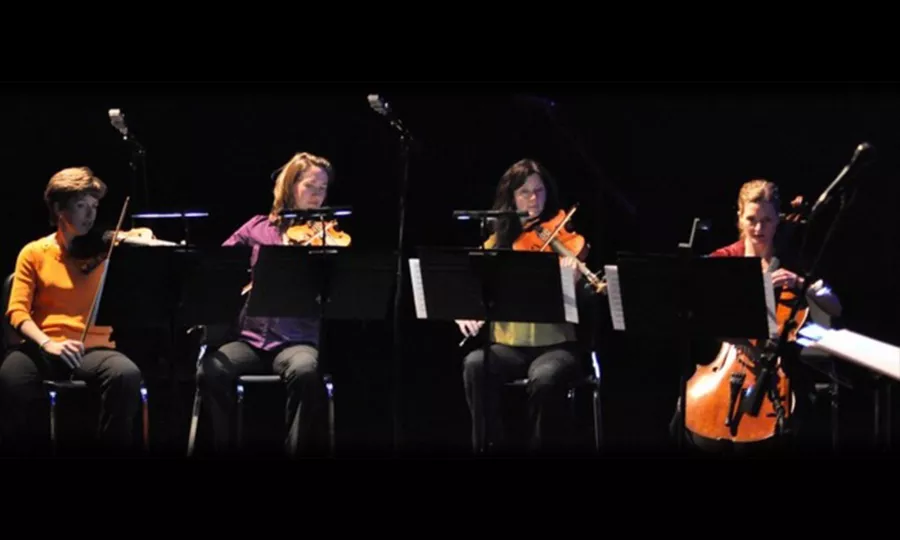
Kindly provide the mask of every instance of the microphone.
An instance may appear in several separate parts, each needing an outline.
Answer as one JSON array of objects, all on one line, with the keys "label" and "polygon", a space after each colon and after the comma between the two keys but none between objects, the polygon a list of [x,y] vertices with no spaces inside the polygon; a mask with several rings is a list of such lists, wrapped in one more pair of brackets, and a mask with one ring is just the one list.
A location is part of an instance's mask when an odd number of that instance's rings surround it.
[{"label": "microphone", "polygon": [[112,126],[124,136],[122,137],[128,137],[128,130],[127,126],[125,122],[124,115],[119,109],[110,109],[108,113]]},{"label": "microphone", "polygon": [[391,126],[397,130],[400,134],[402,139],[412,145],[417,149],[419,148],[418,143],[412,136],[412,135],[403,124],[394,114],[389,103],[383,99],[379,94],[369,94],[367,97],[368,104],[375,112],[387,119]]},{"label": "microphone", "polygon": [[835,180],[825,189],[816,202],[811,211],[814,216],[818,208],[828,200],[829,200],[833,191],[838,188],[847,176],[850,171],[856,164],[858,159],[864,154],[873,149],[872,145],[866,141],[858,145],[849,163],[843,169]]},{"label": "microphone", "polygon": [[366,97],[370,106],[374,111],[383,116],[387,117],[391,114],[390,106],[387,102],[382,99],[378,94],[370,94]]}]

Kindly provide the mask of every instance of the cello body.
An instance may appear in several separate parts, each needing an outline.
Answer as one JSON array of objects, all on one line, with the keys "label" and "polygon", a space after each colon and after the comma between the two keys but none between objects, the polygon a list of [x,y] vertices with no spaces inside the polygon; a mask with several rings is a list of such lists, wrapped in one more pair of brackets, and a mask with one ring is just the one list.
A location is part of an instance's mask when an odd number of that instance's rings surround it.
[{"label": "cello body", "polygon": [[[723,342],[717,357],[710,364],[697,367],[687,384],[685,396],[685,427],[688,431],[705,438],[716,440],[726,440],[737,443],[751,443],[773,438],[778,432],[778,421],[775,405],[767,393],[763,395],[759,415],[753,416],[743,410],[745,393],[755,384],[761,368],[760,357],[763,345],[755,340],[747,340],[743,343]],[[794,396],[789,379],[782,368],[782,358],[776,360],[777,395],[784,409],[784,420],[789,421],[794,407]],[[790,316],[792,305],[797,299],[793,291],[776,291],[776,319],[780,335]],[[794,318],[795,326],[789,336],[791,342],[808,317],[809,307],[803,307],[797,311]]]}]

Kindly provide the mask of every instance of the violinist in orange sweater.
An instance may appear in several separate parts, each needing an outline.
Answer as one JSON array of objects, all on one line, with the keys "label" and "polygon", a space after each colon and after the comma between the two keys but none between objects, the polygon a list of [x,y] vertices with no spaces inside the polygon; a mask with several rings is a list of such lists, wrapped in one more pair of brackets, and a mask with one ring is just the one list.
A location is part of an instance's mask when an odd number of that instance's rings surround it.
[{"label": "violinist in orange sweater", "polygon": [[140,408],[141,371],[129,358],[116,350],[109,327],[90,326],[83,343],[82,336],[104,269],[105,262],[90,270],[82,264],[82,248],[94,224],[99,203],[106,193],[106,185],[87,167],[65,168],[53,175],[46,186],[44,197],[55,232],[25,244],[18,256],[8,304],[5,311],[8,322],[24,340],[5,352],[0,371],[0,419],[3,430],[3,446],[14,454],[33,454],[48,449],[48,402],[41,383],[46,379],[81,379],[101,394],[101,410],[97,428],[102,446],[115,451],[124,450],[133,444],[133,425]]}]

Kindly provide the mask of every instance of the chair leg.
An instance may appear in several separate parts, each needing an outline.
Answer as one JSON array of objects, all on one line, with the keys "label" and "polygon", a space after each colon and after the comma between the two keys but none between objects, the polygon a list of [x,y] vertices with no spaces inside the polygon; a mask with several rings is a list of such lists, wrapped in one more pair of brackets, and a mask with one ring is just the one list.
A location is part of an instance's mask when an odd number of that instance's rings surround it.
[{"label": "chair leg", "polygon": [[598,387],[593,390],[593,425],[595,448],[597,452],[601,452],[602,442],[602,415],[600,397],[600,391]]},{"label": "chair leg", "polygon": [[243,429],[244,421],[243,423],[244,409],[244,388],[243,384],[237,384],[237,413],[236,442],[237,450],[243,449]]},{"label": "chair leg", "polygon": [[193,402],[192,414],[189,435],[187,451],[187,457],[192,457],[194,451],[199,420],[199,416],[201,411],[202,399],[199,383],[195,389],[195,394]]},{"label": "chair leg", "polygon": [[602,447],[603,431],[602,424],[601,393],[601,387],[602,373],[597,352],[591,350],[591,360],[593,373],[596,383],[593,392],[593,407],[594,433],[595,451],[600,452]]},{"label": "chair leg", "polygon": [[327,391],[328,405],[328,418],[329,440],[329,450],[331,457],[334,457],[336,448],[335,423],[334,385],[330,376],[325,376],[325,382]]},{"label": "chair leg", "polygon": [[145,453],[149,453],[150,449],[149,421],[149,414],[148,391],[143,382],[140,389],[142,405],[142,439],[144,451]]},{"label": "chair leg", "polygon": [[50,405],[50,412],[49,416],[50,426],[50,430],[51,450],[53,455],[56,455],[57,451],[57,418],[56,414],[57,400],[58,395],[56,390],[48,390]]},{"label": "chair leg", "polygon": [[[193,402],[188,444],[187,453],[187,457],[193,457],[196,440],[202,403],[202,399],[199,379],[195,384],[195,394]],[[195,331],[201,331],[200,344],[197,359],[196,367],[198,374],[202,365],[202,360],[207,349],[206,338],[207,326],[195,326],[188,330],[188,335]]]}]

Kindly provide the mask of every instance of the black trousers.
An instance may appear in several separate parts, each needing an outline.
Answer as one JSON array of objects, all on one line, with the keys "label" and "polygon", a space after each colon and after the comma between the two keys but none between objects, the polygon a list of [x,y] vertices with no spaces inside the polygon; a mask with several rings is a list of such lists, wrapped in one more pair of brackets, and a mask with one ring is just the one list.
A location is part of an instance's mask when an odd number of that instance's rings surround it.
[{"label": "black trousers", "polygon": [[237,396],[235,387],[237,378],[242,375],[277,374],[284,380],[286,387],[285,425],[286,429],[285,450],[290,457],[302,454],[319,455],[325,450],[325,440],[322,420],[327,404],[327,391],[318,370],[318,351],[315,347],[305,344],[288,345],[269,351],[258,349],[240,340],[226,343],[214,353],[203,358],[198,376],[202,395],[211,419],[215,454],[224,455],[235,452],[234,421]]},{"label": "black trousers", "polygon": [[[42,382],[46,380],[68,380],[73,374],[62,359],[42,352],[34,343],[29,342],[8,350],[0,367],[0,416],[2,420],[3,446],[11,455],[45,455],[50,451],[49,414],[49,401]],[[85,381],[90,389],[99,392],[101,399],[97,430],[101,451],[116,454],[128,454],[135,448],[134,428],[141,404],[140,387],[142,376],[137,366],[121,352],[106,348],[95,348],[86,350],[80,367],[75,369],[73,379]]]},{"label": "black trousers", "polygon": [[[576,344],[570,343],[544,347],[512,347],[494,343],[490,347],[488,399],[484,401],[489,419],[488,423],[491,451],[515,453],[503,425],[500,400],[502,387],[507,382],[527,377],[529,440],[527,449],[532,452],[557,452],[565,448],[571,422],[571,415],[567,414],[566,395],[571,383],[584,375]],[[480,347],[468,354],[463,361],[463,378],[466,397],[472,420],[472,441],[475,448],[482,448],[482,436],[484,425],[482,406],[485,390],[483,351]]]}]

